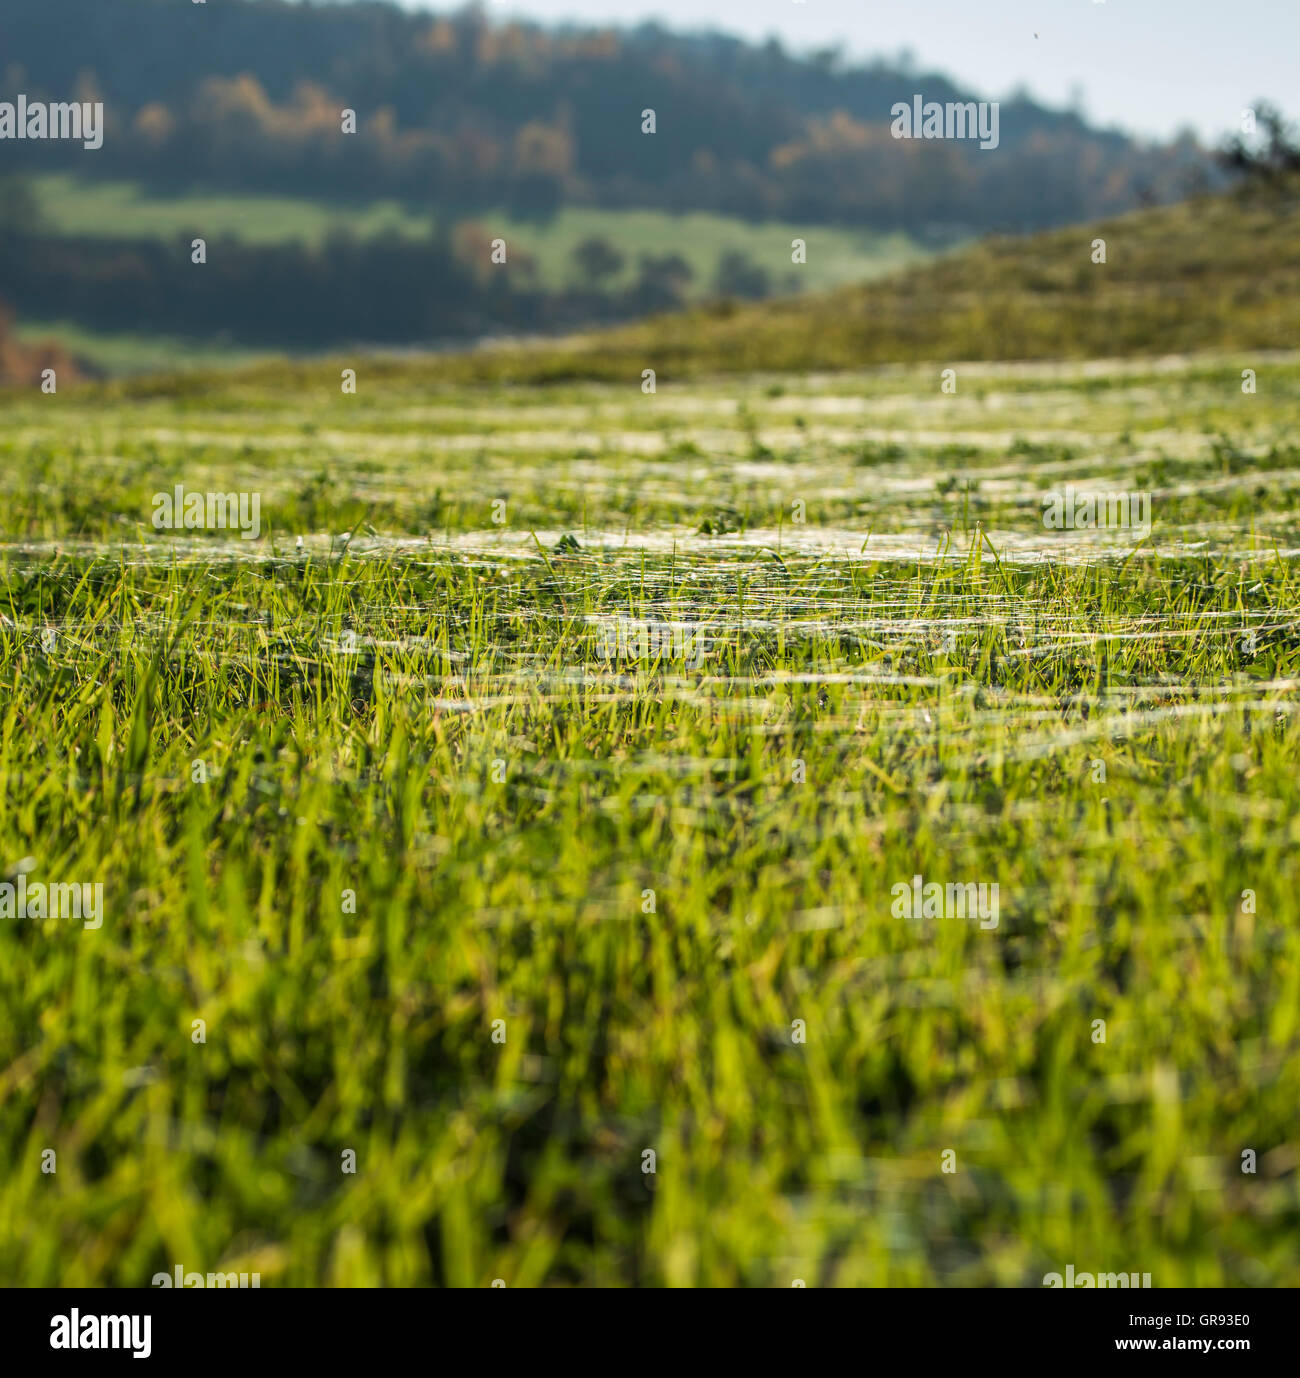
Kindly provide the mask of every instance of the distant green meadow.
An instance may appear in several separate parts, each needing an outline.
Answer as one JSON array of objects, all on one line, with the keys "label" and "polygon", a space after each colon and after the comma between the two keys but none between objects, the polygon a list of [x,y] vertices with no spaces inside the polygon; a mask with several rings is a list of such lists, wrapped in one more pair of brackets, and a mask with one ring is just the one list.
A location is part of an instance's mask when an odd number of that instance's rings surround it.
[{"label": "distant green meadow", "polygon": [[[0,1281],[144,1286],[176,1268],[260,1273],[261,1285],[1040,1285],[1051,1272],[1151,1273],[1152,1285],[1300,1285],[1300,908],[1296,897],[1300,644],[1300,356],[962,367],[948,396],[934,367],[642,383],[452,384],[421,363],[359,364],[355,397],[329,362],[178,381],[0,394],[0,776],[0,1006]],[[102,926],[31,904],[33,885],[103,884]]]},{"label": "distant green meadow", "polygon": [[[192,233],[213,241],[229,235],[251,244],[320,243],[332,232],[370,239],[389,233],[413,239],[429,238],[436,224],[472,219],[536,261],[539,286],[553,290],[584,285],[571,253],[581,241],[594,236],[608,239],[627,260],[622,271],[610,276],[605,287],[628,287],[635,280],[639,254],[679,253],[696,272],[688,296],[708,295],[720,256],[728,250],[741,251],[770,273],[776,286],[791,290],[821,290],[868,279],[929,256],[907,233],[776,222],[757,222],[705,212],[678,215],[651,209],[613,210],[590,207],[564,207],[549,217],[527,218],[492,210],[454,211],[381,199],[352,207],[299,197],[193,191],[180,194],[157,192],[130,181],[86,181],[64,174],[43,174],[30,181],[48,228],[60,234],[159,239],[182,239]],[[793,266],[790,242],[798,236],[808,244],[807,263]]]},{"label": "distant green meadow", "polygon": [[[715,214],[567,207],[548,218],[528,219],[496,211],[455,212],[380,200],[360,206],[337,205],[305,198],[233,193],[163,193],[126,181],[86,181],[64,174],[44,174],[29,179],[47,232],[59,235],[149,239],[188,244],[197,235],[216,245],[225,236],[259,246],[298,241],[314,247],[336,232],[370,240],[390,233],[414,240],[431,238],[436,225],[471,220],[508,242],[514,262],[533,261],[535,286],[552,292],[587,285],[573,259],[574,248],[591,237],[606,239],[623,257],[623,267],[600,282],[601,291],[626,290],[636,282],[641,255],[681,254],[695,275],[683,294],[693,302],[713,295],[719,261],[726,252],[739,252],[767,273],[771,290],[782,293],[823,291],[876,278],[931,257],[933,252],[905,234],[773,222],[757,223]],[[244,346],[233,340],[175,337],[98,328],[79,322],[24,315],[17,323],[17,336],[27,344],[54,339],[100,373],[115,376],[243,364],[275,357],[277,350]],[[793,240],[804,240],[806,261],[792,264]]]}]

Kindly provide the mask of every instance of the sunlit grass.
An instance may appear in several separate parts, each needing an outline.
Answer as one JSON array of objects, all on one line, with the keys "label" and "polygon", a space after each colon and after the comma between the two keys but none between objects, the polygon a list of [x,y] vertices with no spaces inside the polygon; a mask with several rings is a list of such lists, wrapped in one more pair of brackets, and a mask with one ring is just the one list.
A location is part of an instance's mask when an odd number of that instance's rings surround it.
[{"label": "sunlit grass", "polygon": [[[688,388],[429,389],[399,368],[336,400],[336,374],[287,390],[283,376],[6,401],[0,569],[0,869],[106,885],[103,929],[41,918],[0,921],[0,1277],[9,1282],[142,1284],[169,1267],[258,1269],[271,1284],[1037,1284],[1052,1269],[1151,1271],[1154,1284],[1297,1283],[1300,943],[1293,864],[1297,843],[1297,364],[1274,360],[1267,390],[1244,400],[1233,369],[1213,359],[1164,370],[990,370],[947,399],[926,370],[828,380],[763,379]],[[1144,538],[1044,530],[1040,494],[1066,481],[1152,491],[1156,524]],[[262,492],[263,535],[154,532],[149,499],[174,483]],[[913,878],[999,885],[998,925],[896,917],[890,889]],[[686,627],[704,656],[609,657],[610,628]]]}]

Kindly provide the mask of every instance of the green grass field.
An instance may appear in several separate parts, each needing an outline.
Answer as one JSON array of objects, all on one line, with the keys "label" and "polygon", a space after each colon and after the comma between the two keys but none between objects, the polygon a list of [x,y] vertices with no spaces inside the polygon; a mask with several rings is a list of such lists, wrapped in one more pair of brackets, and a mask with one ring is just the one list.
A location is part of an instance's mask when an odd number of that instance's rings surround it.
[{"label": "green grass field", "polygon": [[[357,396],[342,396],[334,363],[1,396],[0,864],[9,883],[103,882],[103,927],[31,915],[0,920],[0,1281],[140,1285],[172,1267],[256,1271],[273,1284],[1039,1285],[1050,1270],[1150,1271],[1154,1285],[1300,1284],[1300,914],[1296,901],[1300,355],[1255,350],[1102,364],[960,364],[952,396],[930,362],[840,373],[703,374],[698,353],[642,394],[648,326],[579,356],[541,350],[360,367]],[[261,534],[153,529],[153,495],[177,485],[258,495]],[[1149,495],[1150,532],[1047,529],[1042,497],[1065,486]],[[897,913],[894,895],[914,878],[997,887],[997,923]],[[690,335],[661,324],[664,360]],[[1076,352],[1063,315],[1057,353]]]},{"label": "green grass field", "polygon": [[[775,222],[757,223],[710,213],[673,214],[649,209],[624,211],[567,206],[546,220],[527,219],[497,211],[475,211],[464,214],[536,260],[539,286],[555,290],[583,284],[570,256],[575,246],[592,235],[608,239],[627,259],[622,272],[611,277],[606,285],[626,288],[635,280],[639,255],[679,252],[696,272],[689,295],[708,295],[721,253],[737,249],[768,270],[775,284],[790,290],[823,290],[869,279],[928,257],[928,253],[906,234]],[[62,234],[186,240],[193,233],[214,241],[228,235],[252,244],[319,243],[330,233],[341,231],[366,239],[390,232],[417,239],[428,237],[439,215],[432,207],[416,207],[382,199],[359,206],[334,205],[305,198],[192,192],[181,195],[157,193],[130,181],[82,181],[66,174],[43,174],[30,179],[41,211],[52,232]],[[807,242],[807,262],[797,267],[791,263],[791,241],[798,236]],[[442,219],[462,219],[459,213],[442,211]]]}]

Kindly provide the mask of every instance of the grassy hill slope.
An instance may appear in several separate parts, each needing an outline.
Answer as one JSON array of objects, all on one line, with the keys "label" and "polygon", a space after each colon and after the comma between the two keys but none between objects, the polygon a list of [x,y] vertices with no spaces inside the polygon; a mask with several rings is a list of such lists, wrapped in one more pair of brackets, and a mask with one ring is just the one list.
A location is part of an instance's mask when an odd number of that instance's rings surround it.
[{"label": "grassy hill slope", "polygon": [[[1002,237],[855,289],[743,307],[716,305],[619,328],[554,349],[440,360],[437,372],[488,379],[584,376],[614,378],[652,366],[667,377],[731,371],[831,370],[897,362],[1106,357],[1231,348],[1293,348],[1300,332],[1300,187],[1276,196],[1222,196],[1139,212],[1109,221],[1024,237]],[[1092,262],[1096,239],[1105,240],[1106,263]]]},{"label": "grassy hill slope", "polygon": [[[1108,221],[1025,237],[1001,237],[857,288],[749,305],[718,303],[554,344],[521,346],[389,366],[456,381],[507,382],[638,377],[645,367],[666,378],[753,371],[824,371],[893,363],[1116,357],[1223,349],[1294,348],[1300,333],[1300,186],[1272,195],[1223,195],[1134,213]],[[1106,263],[1093,263],[1094,241],[1105,240]]]}]

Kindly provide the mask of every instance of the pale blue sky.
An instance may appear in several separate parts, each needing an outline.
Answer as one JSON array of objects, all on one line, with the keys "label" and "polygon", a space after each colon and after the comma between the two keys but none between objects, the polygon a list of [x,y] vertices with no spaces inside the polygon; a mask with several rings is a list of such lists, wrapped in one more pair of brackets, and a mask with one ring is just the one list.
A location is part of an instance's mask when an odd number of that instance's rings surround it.
[{"label": "pale blue sky", "polygon": [[[495,17],[518,15],[534,19],[633,24],[650,17],[675,28],[713,28],[759,40],[775,32],[790,48],[803,50],[841,39],[854,56],[891,55],[910,47],[922,68],[942,70],[994,98],[1022,83],[1047,104],[1063,106],[1078,87],[1090,119],[1164,137],[1188,124],[1209,140],[1236,131],[1241,107],[1264,95],[1293,118],[1300,117],[1300,0],[1060,0],[485,0],[484,8]],[[460,6],[401,0],[409,8],[443,11]]]}]

